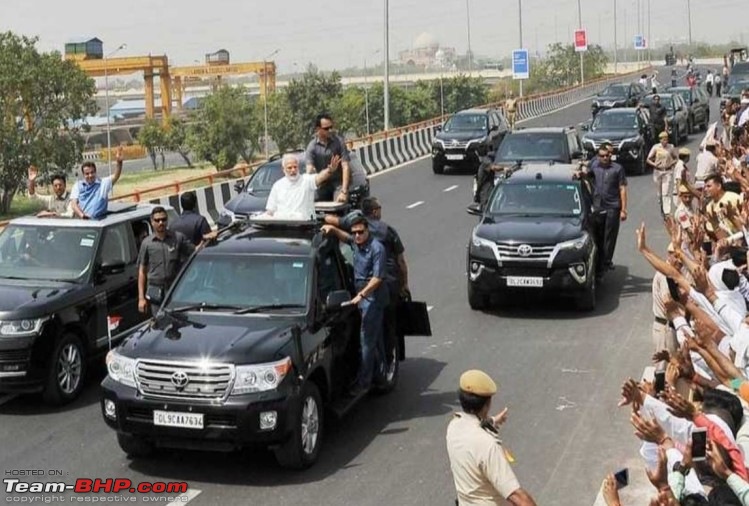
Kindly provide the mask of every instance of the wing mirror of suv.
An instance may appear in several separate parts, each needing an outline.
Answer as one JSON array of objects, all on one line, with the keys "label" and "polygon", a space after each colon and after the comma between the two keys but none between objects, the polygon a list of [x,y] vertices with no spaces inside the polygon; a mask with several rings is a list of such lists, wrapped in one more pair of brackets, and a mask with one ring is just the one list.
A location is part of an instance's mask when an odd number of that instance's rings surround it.
[{"label": "wing mirror of suv", "polygon": [[582,131],[589,131],[590,129],[590,123],[588,122],[584,122],[579,124],[579,129]]},{"label": "wing mirror of suv", "polygon": [[583,158],[584,156],[583,151],[573,151],[570,155],[571,159],[574,160],[579,160]]},{"label": "wing mirror of suv", "polygon": [[104,275],[109,275],[118,274],[124,272],[126,266],[125,262],[121,261],[114,261],[101,264],[99,272]]},{"label": "wing mirror of suv", "polygon": [[474,203],[466,207],[466,212],[471,215],[477,216],[481,216],[482,215],[482,211],[479,203]]},{"label": "wing mirror of suv", "polygon": [[499,127],[498,125],[494,125],[492,126],[491,126],[489,130],[490,132],[495,131],[496,131],[500,128]]},{"label": "wing mirror of suv", "polygon": [[242,179],[240,179],[236,181],[234,185],[234,189],[237,193],[241,193],[243,190],[245,186],[245,181]]},{"label": "wing mirror of suv", "polygon": [[328,294],[326,301],[326,311],[331,312],[340,311],[345,303],[349,302],[352,298],[350,293],[346,290],[336,290]]}]

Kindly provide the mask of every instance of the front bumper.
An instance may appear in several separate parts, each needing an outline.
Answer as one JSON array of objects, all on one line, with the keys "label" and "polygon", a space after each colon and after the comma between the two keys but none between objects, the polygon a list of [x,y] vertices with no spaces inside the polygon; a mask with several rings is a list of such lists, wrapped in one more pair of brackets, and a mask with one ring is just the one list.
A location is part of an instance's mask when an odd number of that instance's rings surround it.
[{"label": "front bumper", "polygon": [[466,147],[450,147],[448,143],[444,149],[441,145],[433,144],[431,154],[433,161],[442,164],[456,165],[463,164],[469,164],[476,165],[480,164],[480,159],[488,153],[488,148],[482,144],[473,143]]},{"label": "front bumper", "polygon": [[0,393],[30,393],[42,390],[47,375],[41,358],[34,360],[34,355],[40,355],[40,353],[33,354],[33,348],[37,336],[18,338],[6,338],[0,339]]},{"label": "front bumper", "polygon": [[[125,386],[107,377],[102,383],[101,411],[106,424],[117,432],[141,437],[159,446],[188,449],[193,448],[228,450],[249,446],[270,446],[285,442],[291,434],[291,428],[300,407],[299,388],[287,386],[285,389],[230,397],[222,403],[193,402],[186,400],[165,400],[145,399],[136,389]],[[158,426],[154,424],[154,410],[203,414],[203,429],[196,429]],[[277,421],[273,429],[260,429],[260,413],[276,411]],[[105,400],[114,402],[116,409],[116,420],[106,414]]]},{"label": "front bumper", "polygon": [[[622,164],[634,163],[638,161],[642,149],[639,145],[626,143],[628,144],[614,144],[613,146],[612,161]],[[585,141],[584,146],[588,160],[592,159],[596,155],[598,147],[601,143],[592,144]]]}]

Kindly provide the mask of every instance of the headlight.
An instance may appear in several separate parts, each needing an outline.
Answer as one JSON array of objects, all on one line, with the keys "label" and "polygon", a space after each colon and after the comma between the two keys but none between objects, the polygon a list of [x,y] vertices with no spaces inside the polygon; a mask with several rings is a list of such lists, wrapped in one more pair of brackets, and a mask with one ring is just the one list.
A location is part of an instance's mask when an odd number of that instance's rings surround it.
[{"label": "headlight", "polygon": [[24,337],[36,335],[40,332],[42,324],[48,319],[46,318],[40,318],[36,319],[10,320],[0,322],[0,337]]},{"label": "headlight", "polygon": [[594,148],[595,146],[592,140],[591,140],[584,138],[583,137],[582,142],[584,147],[587,147]]},{"label": "headlight", "polygon": [[633,137],[631,138],[627,138],[620,141],[619,145],[619,149],[621,149],[623,145],[637,143],[639,139],[638,137]]},{"label": "headlight", "polygon": [[444,149],[444,144],[442,140],[438,139],[433,139],[432,146],[433,148],[437,148]]},{"label": "headlight", "polygon": [[231,395],[240,395],[249,393],[267,391],[276,389],[291,369],[292,363],[290,357],[286,357],[279,361],[270,363],[238,366],[236,368],[236,376]]},{"label": "headlight", "polygon": [[478,236],[474,232],[472,235],[472,242],[473,246],[478,247],[485,247],[493,250],[494,246],[493,242],[487,239],[482,238]]},{"label": "headlight", "polygon": [[575,250],[579,250],[583,249],[586,245],[589,239],[589,235],[590,234],[586,233],[579,238],[568,241],[563,242],[558,245],[559,250],[569,250],[573,249]]},{"label": "headlight", "polygon": [[135,374],[136,360],[120,355],[116,350],[112,350],[107,354],[106,363],[109,376],[115,381],[130,387],[136,388]]},{"label": "headlight", "polygon": [[469,140],[466,144],[466,147],[470,146],[473,143],[481,143],[485,141],[486,141],[487,138],[486,137],[483,137],[474,139]]}]

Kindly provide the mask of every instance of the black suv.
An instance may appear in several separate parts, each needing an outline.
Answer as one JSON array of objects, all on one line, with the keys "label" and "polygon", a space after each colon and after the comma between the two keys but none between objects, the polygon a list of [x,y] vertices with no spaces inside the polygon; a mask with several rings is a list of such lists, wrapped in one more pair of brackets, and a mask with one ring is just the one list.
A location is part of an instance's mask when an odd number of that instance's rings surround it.
[{"label": "black suv", "polygon": [[593,116],[596,116],[599,111],[620,107],[635,107],[647,93],[645,89],[638,83],[615,83],[608,86],[597,95],[593,100],[591,107]]},{"label": "black suv", "polygon": [[116,344],[125,332],[141,323],[145,318],[138,312],[137,281],[137,256],[140,238],[150,231],[149,215],[153,205],[110,204],[107,216],[99,220],[25,217],[12,220],[0,235],[0,392],[13,393],[42,392],[46,401],[55,404],[69,402],[79,395],[84,386],[88,361],[108,352],[110,339]]},{"label": "black suv", "polygon": [[452,116],[440,127],[432,142],[432,166],[434,174],[443,174],[446,165],[457,166],[469,166],[475,169],[479,166],[481,158],[496,149],[510,129],[508,122],[499,110],[493,109],[468,109],[457,113]]},{"label": "black suv", "polygon": [[[157,446],[226,450],[255,445],[272,447],[281,466],[304,469],[316,461],[323,438],[323,415],[327,407],[341,416],[358,400],[345,395],[358,370],[360,317],[356,307],[345,304],[354,294],[351,247],[321,234],[315,223],[268,221],[264,222],[236,222],[218,241],[193,255],[171,287],[153,322],[135,332],[107,356],[108,375],[103,382],[102,413],[107,424],[116,431],[120,448],[132,457],[149,455]],[[402,338],[389,351],[388,365],[376,388],[384,393],[393,389],[398,381],[399,361],[406,357]]]},{"label": "black suv", "polygon": [[[234,189],[239,194],[227,202],[217,221],[218,227],[225,227],[236,219],[243,219],[254,213],[265,211],[267,200],[274,183],[284,176],[281,163],[282,155],[277,154],[271,157],[269,161],[258,167],[247,180],[239,179],[235,182]],[[351,175],[349,200],[353,207],[357,207],[361,199],[369,195],[369,182],[366,170],[354,151],[349,151]],[[305,155],[303,151],[293,151],[299,161],[300,171],[305,171]]]},{"label": "black suv", "polygon": [[[576,129],[572,126],[566,127],[548,127],[518,128],[506,135],[496,152],[489,155],[493,164],[506,168],[511,168],[518,162],[553,162],[569,164],[576,160],[581,160],[584,155],[583,149]],[[479,174],[474,179],[473,194],[476,204],[480,201]]]},{"label": "black suv", "polygon": [[710,97],[705,90],[700,87],[679,86],[668,88],[666,92],[679,94],[687,107],[689,112],[688,121],[688,131],[690,134],[695,133],[696,128],[701,128],[706,131],[708,129],[710,121]]},{"label": "black suv", "polygon": [[[596,300],[596,287],[595,274],[597,250],[595,245],[591,195],[587,183],[573,179],[573,172],[577,165],[532,163],[520,165],[496,185],[479,223],[473,230],[467,249],[467,294],[470,307],[475,310],[486,309],[492,301],[492,297],[499,298],[514,290],[550,291],[556,295],[569,294],[574,295],[579,309],[593,310]],[[469,213],[478,214],[475,209],[469,208]]]},{"label": "black suv", "polygon": [[638,174],[644,174],[647,168],[646,161],[649,151],[653,144],[652,131],[649,124],[648,109],[642,108],[619,108],[600,112],[590,125],[584,124],[580,128],[587,130],[581,141],[589,159],[593,158],[597,153],[598,148],[605,142],[610,142],[613,147],[612,160],[623,165]]}]

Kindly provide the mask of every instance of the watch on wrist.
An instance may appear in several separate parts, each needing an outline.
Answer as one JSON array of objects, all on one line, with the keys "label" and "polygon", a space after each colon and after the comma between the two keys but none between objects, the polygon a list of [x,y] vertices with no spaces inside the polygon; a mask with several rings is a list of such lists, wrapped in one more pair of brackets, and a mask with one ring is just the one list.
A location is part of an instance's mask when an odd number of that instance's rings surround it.
[{"label": "watch on wrist", "polygon": [[686,465],[685,466],[682,462],[678,462],[676,463],[675,463],[672,470],[681,474],[685,476],[689,473],[690,469],[690,467]]}]

